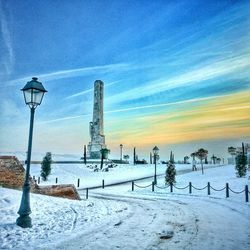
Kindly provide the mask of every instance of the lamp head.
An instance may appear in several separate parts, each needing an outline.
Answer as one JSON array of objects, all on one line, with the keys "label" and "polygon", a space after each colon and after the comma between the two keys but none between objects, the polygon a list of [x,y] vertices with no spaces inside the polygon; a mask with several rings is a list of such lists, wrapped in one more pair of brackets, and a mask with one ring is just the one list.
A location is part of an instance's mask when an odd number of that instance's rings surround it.
[{"label": "lamp head", "polygon": [[43,86],[41,82],[39,82],[37,77],[33,77],[31,81],[27,82],[25,86],[20,90],[23,91],[25,102],[31,108],[35,108],[39,105],[41,104],[44,94],[47,91]]},{"label": "lamp head", "polygon": [[156,145],[153,149],[153,151],[154,155],[158,155],[159,149]]}]

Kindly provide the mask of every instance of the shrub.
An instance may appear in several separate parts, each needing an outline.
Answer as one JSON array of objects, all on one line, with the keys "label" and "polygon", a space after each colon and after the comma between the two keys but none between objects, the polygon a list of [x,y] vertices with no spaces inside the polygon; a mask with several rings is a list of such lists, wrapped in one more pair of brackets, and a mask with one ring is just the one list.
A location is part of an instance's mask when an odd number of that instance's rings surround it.
[{"label": "shrub", "polygon": [[236,164],[235,169],[236,167],[236,173],[237,177],[242,177],[246,176],[247,170],[247,157],[245,155],[241,154],[240,154],[236,156]]},{"label": "shrub", "polygon": [[165,177],[165,182],[166,186],[168,183],[169,185],[175,183],[176,181],[175,179],[176,171],[174,163],[174,161],[173,156],[171,151],[171,154],[169,162],[168,161]]},{"label": "shrub", "polygon": [[41,164],[41,176],[43,181],[46,181],[48,176],[49,176],[51,172],[51,168],[52,158],[51,152],[47,152]]}]

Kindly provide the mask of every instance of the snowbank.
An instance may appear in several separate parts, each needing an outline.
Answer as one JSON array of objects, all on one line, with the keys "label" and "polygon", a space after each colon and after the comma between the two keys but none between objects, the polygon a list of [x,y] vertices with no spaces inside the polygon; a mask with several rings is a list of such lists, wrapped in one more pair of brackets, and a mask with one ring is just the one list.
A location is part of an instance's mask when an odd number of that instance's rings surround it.
[{"label": "snowbank", "polygon": [[105,207],[105,202],[96,200],[94,201],[84,201],[86,200],[77,201],[34,194],[31,194],[31,207],[32,213],[31,215],[33,227],[29,229],[24,229],[16,225],[15,222],[18,216],[17,212],[19,208],[21,197],[21,192],[15,190],[0,188],[0,249],[36,249],[45,247],[48,244],[56,244],[68,237],[69,238],[79,232],[87,231],[100,226],[108,220],[116,220],[117,211],[122,211],[127,208],[124,204],[120,204],[115,202],[110,202],[109,208]]}]

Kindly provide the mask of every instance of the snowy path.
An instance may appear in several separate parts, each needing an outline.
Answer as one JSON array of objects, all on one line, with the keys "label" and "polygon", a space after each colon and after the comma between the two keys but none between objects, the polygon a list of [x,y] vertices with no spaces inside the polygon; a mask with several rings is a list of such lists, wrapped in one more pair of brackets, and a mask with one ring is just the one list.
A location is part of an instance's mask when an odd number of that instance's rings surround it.
[{"label": "snowy path", "polygon": [[[118,219],[110,221],[99,228],[82,235],[60,244],[56,249],[156,249],[190,249],[195,250],[201,249],[205,250],[220,249],[249,249],[250,245],[249,224],[249,206],[237,208],[236,204],[230,201],[225,204],[225,200],[211,198],[197,197],[189,197],[181,195],[169,195],[165,197],[153,195],[143,196],[123,196],[111,194],[97,193],[92,193],[91,199],[98,199],[114,201],[121,203],[126,203],[129,209],[129,213],[120,213]],[[204,207],[208,208],[205,211]]]},{"label": "snowy path", "polygon": [[[207,193],[207,189],[201,190],[193,190],[191,195],[187,189],[183,190],[174,188],[174,192],[170,193],[169,189],[156,189],[152,192],[151,187],[145,188],[137,187],[151,184],[150,180],[141,180],[133,191],[131,191],[131,183],[96,189],[89,190],[89,199],[85,201],[86,190],[78,190],[84,200],[76,201],[35,194],[31,194],[32,219],[33,227],[29,229],[22,229],[15,224],[20,203],[21,192],[0,187],[0,249],[41,249],[84,249],[97,250],[128,249],[152,250],[171,249],[210,250],[237,249],[241,250],[250,249],[250,203],[245,201],[244,193],[235,194],[230,191],[230,197],[225,199],[225,190],[216,192],[212,189],[210,197]],[[176,176],[177,187],[185,187],[191,180],[193,186],[200,188],[206,186],[209,181],[212,187],[219,189],[225,187],[225,183],[229,183],[231,189],[239,192],[244,189],[245,185],[250,185],[249,178],[236,178],[234,166],[224,166],[226,167],[208,169],[203,176],[199,171]],[[124,172],[116,168],[113,173],[112,181],[120,182]],[[158,184],[161,188],[165,186],[164,178],[158,177]],[[127,181],[129,176],[125,176]]]}]

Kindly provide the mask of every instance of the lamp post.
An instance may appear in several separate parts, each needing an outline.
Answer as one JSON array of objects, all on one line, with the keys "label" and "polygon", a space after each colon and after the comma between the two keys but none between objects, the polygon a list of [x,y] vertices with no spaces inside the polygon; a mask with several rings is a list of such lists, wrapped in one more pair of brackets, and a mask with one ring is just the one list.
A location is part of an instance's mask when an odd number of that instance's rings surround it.
[{"label": "lamp post", "polygon": [[122,152],[123,146],[124,145],[120,144],[120,159],[122,163]]},{"label": "lamp post", "polygon": [[35,110],[37,106],[41,104],[44,94],[46,91],[41,82],[38,82],[38,78],[34,77],[33,77],[31,81],[27,82],[27,84],[20,90],[23,91],[25,102],[30,108],[31,113],[30,114],[30,123],[29,134],[28,147],[26,172],[25,177],[21,202],[20,207],[18,213],[20,216],[17,218],[16,223],[19,226],[25,228],[32,227],[31,219],[29,215],[31,213],[30,204],[30,183],[29,179],[30,169],[31,154],[32,146],[33,126]]},{"label": "lamp post", "polygon": [[153,149],[154,159],[155,168],[154,179],[154,183],[156,186],[157,182],[157,178],[156,169],[157,163],[157,159],[156,159],[158,155],[159,149],[156,145]]}]

